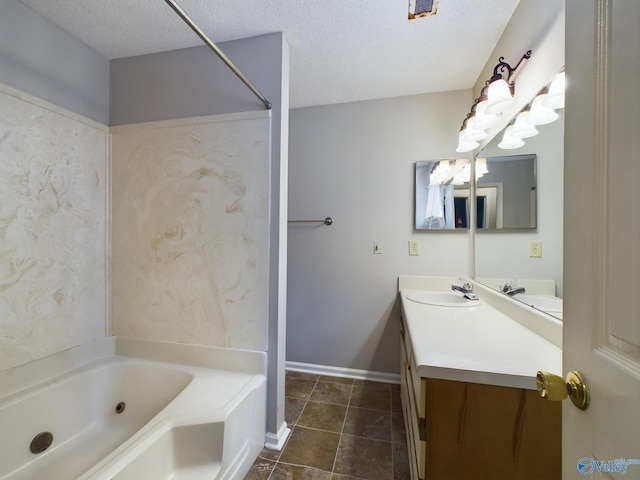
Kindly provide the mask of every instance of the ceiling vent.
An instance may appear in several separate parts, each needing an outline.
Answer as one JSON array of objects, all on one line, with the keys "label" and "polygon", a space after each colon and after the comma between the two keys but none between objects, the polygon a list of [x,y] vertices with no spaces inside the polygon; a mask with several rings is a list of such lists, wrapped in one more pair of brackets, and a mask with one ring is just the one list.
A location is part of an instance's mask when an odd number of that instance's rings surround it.
[{"label": "ceiling vent", "polygon": [[408,19],[410,20],[427,16],[428,15],[435,15],[437,12],[437,0],[409,0],[409,6]]}]

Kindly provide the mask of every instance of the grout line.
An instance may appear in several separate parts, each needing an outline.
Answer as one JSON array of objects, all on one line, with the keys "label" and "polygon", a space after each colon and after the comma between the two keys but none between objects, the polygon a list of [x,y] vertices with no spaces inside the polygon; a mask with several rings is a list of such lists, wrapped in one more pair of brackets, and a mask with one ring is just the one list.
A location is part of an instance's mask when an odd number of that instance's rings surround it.
[{"label": "grout line", "polygon": [[339,450],[342,443],[344,433],[344,429],[346,424],[346,419],[349,412],[349,409],[351,405],[352,396],[353,396],[354,383],[351,384],[351,390],[349,395],[349,399],[347,403],[345,414],[342,424],[338,443],[331,472],[332,477],[335,472],[335,469]]}]

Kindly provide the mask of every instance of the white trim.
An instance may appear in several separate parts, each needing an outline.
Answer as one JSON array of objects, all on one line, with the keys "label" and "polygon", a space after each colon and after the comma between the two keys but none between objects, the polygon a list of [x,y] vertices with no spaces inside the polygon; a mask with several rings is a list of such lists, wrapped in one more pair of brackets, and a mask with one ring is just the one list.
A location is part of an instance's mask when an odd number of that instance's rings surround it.
[{"label": "white trim", "polygon": [[289,429],[286,422],[283,422],[280,427],[278,432],[274,434],[275,433],[268,432],[266,433],[265,448],[280,451],[282,450],[286,441],[291,433],[291,429]]},{"label": "white trim", "polygon": [[110,132],[115,133],[126,131],[147,130],[151,129],[179,127],[214,123],[238,121],[266,118],[271,118],[271,110],[261,110],[259,111],[254,111],[206,115],[163,120],[158,120],[143,122],[138,122],[120,125],[110,126]]},{"label": "white trim", "polygon": [[321,365],[286,361],[286,370],[324,375],[331,376],[335,376],[366,380],[389,383],[400,384],[400,374],[354,369],[339,367]]}]

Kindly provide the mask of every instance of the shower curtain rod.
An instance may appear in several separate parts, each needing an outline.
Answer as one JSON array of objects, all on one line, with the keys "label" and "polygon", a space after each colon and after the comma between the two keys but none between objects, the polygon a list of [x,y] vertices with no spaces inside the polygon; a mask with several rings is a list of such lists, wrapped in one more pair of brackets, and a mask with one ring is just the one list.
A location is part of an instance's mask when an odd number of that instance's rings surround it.
[{"label": "shower curtain rod", "polygon": [[254,94],[264,104],[267,109],[271,109],[272,105],[235,65],[231,61],[207,36],[179,6],[172,0],[164,0],[184,21],[204,42],[236,75]]}]

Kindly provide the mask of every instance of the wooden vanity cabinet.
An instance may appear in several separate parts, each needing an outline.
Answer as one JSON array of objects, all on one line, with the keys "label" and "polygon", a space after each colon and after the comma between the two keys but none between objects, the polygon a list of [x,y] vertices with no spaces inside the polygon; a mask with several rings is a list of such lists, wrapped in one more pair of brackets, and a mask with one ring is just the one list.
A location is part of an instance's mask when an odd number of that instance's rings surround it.
[{"label": "wooden vanity cabinet", "polygon": [[504,480],[549,480],[561,478],[561,403],[542,400],[534,390],[420,377],[413,364],[411,348],[403,319],[401,329],[401,397],[407,437],[412,480],[476,480],[481,479]]}]

